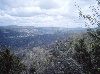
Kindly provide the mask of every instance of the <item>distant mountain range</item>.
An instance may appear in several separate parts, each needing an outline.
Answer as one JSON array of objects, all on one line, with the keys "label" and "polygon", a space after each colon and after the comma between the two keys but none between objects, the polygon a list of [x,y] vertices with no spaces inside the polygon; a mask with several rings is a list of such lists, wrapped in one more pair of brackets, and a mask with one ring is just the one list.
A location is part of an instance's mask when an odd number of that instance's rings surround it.
[{"label": "distant mountain range", "polygon": [[16,49],[14,50],[22,48],[23,49],[30,49],[34,47],[45,45],[51,44],[52,43],[58,40],[61,40],[66,38],[66,37],[76,33],[82,32],[86,32],[86,29],[82,28],[67,28],[51,27],[41,27],[25,26],[1,26],[0,29],[0,48],[4,48],[9,47],[12,49]]}]

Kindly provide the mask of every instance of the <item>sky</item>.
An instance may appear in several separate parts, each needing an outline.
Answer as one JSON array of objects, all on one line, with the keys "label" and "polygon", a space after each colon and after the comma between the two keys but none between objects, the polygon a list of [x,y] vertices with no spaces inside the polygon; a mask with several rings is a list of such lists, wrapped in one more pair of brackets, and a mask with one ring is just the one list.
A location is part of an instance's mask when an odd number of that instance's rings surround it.
[{"label": "sky", "polygon": [[0,26],[14,25],[23,26],[28,26],[45,27],[72,27],[70,28],[77,27],[85,27],[84,23],[84,19],[80,18],[79,17],[78,5],[80,7],[82,12],[85,14],[91,14],[91,13],[89,9],[90,6],[96,6],[97,2],[94,0],[0,0]]}]

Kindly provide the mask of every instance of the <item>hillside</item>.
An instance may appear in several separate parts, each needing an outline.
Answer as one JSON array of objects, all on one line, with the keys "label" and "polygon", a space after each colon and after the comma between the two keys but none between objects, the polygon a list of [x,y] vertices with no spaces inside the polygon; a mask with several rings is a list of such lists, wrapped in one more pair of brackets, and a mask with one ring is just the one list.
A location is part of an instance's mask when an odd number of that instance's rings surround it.
[{"label": "hillside", "polygon": [[3,48],[10,47],[8,48],[15,49],[21,49],[19,48],[24,49],[32,49],[34,47],[45,45],[51,44],[58,40],[61,40],[66,38],[66,37],[76,33],[83,32],[84,32],[87,30],[82,28],[71,29],[69,28],[70,29],[65,28],[51,27],[40,27],[24,26],[2,26],[4,27],[0,27],[0,47]]},{"label": "hillside", "polygon": [[[93,29],[88,29],[87,33],[86,30],[87,29],[80,28],[70,29],[72,28],[67,29],[67,28],[49,27],[23,27],[19,26],[15,27],[9,26],[11,27],[1,27],[0,30],[1,35],[0,36],[0,42],[1,48],[0,53],[1,60],[0,58],[1,63],[2,61],[8,65],[10,65],[8,61],[8,63],[5,61],[9,58],[9,61],[11,61],[15,59],[17,61],[13,61],[13,63],[15,66],[14,62],[16,63],[18,61],[17,59],[13,57],[15,55],[20,58],[21,66],[23,63],[24,67],[22,65],[21,68],[25,70],[18,70],[23,72],[19,73],[22,74],[28,73],[31,74],[31,73],[36,74],[83,74],[83,73],[87,74],[91,72],[91,74],[98,74],[100,70],[99,69],[99,59],[100,61],[99,57],[98,59],[100,51],[99,50],[100,39],[99,37],[100,31],[98,28],[97,30]],[[11,49],[9,49],[3,50],[8,47]],[[1,65],[1,70],[3,71],[2,66]],[[2,57],[8,57],[8,58],[4,58]],[[5,59],[4,61],[1,59]],[[5,67],[3,65],[3,67],[4,69]],[[4,65],[6,64],[2,64]],[[95,69],[94,67],[95,65]],[[17,70],[16,72],[18,72]],[[92,31],[93,30],[95,31]],[[11,57],[13,58],[10,58]],[[20,66],[19,67],[20,69]]]}]

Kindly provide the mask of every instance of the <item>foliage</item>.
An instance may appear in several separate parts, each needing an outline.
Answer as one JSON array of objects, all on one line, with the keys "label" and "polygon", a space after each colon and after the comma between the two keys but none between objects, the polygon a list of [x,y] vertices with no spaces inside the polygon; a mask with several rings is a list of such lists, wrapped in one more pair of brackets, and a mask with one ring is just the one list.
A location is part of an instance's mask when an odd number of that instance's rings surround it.
[{"label": "foliage", "polygon": [[6,51],[0,52],[0,74],[20,74],[25,68],[24,64],[22,64],[20,58],[19,58],[13,54],[11,53],[9,49],[4,50]]},{"label": "foliage", "polygon": [[91,56],[89,52],[86,50],[88,50],[86,45],[85,42],[84,37],[82,40],[81,38],[78,42],[78,43],[75,44],[75,48],[74,49],[76,50],[75,57],[76,61],[80,64],[82,68],[84,73],[87,74],[91,73],[92,71],[92,67]]},{"label": "foliage", "polygon": [[[90,44],[90,48],[88,50],[87,45],[84,46],[85,41],[83,40],[85,39],[80,39],[76,45],[75,43],[75,48],[74,49],[76,50],[76,54],[75,52],[77,58],[78,64],[79,62],[82,66],[84,73],[89,74],[89,73],[92,74],[99,74],[100,72],[99,67],[100,69],[100,16],[99,12],[100,8],[99,9],[100,3],[100,1],[98,0],[97,0],[98,6],[99,7],[92,6],[88,7],[92,9],[92,11],[93,15],[84,15],[80,9],[79,10],[79,15],[85,19],[87,21],[88,19],[88,22],[84,22],[86,23],[86,26],[90,24],[89,23],[93,25],[97,25],[97,28],[93,29],[89,28],[91,29],[88,29],[88,33],[91,38]],[[90,52],[86,52],[90,49],[92,50]]]}]

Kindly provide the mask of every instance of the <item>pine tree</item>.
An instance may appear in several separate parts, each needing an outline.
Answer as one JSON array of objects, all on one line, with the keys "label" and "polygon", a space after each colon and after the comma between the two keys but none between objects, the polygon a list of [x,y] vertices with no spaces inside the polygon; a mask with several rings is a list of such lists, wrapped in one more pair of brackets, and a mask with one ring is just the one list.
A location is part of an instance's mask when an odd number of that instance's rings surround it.
[{"label": "pine tree", "polygon": [[9,49],[4,50],[6,51],[0,52],[0,74],[20,74],[25,68],[24,64],[22,64],[20,58],[19,58],[13,54],[11,53]]}]

